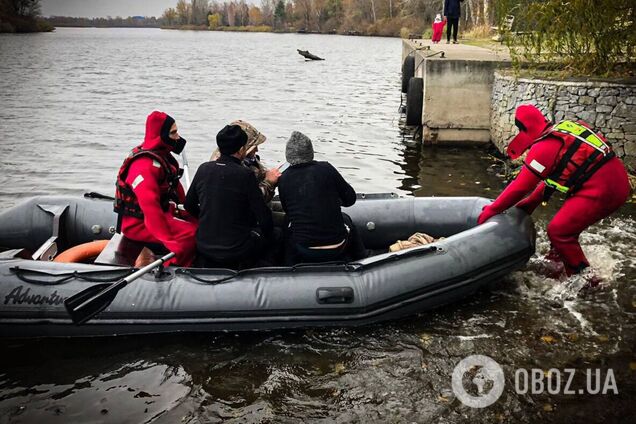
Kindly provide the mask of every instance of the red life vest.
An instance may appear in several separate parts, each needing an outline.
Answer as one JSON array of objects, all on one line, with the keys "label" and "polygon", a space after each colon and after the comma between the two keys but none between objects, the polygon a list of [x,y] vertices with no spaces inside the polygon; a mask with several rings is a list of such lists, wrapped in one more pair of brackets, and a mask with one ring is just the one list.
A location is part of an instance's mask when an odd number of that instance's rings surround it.
[{"label": "red life vest", "polygon": [[183,170],[179,168],[178,162],[170,155],[164,156],[153,150],[146,150],[139,146],[133,149],[124,161],[118,173],[116,184],[116,188],[114,206],[114,211],[119,214],[118,225],[119,228],[123,214],[137,218],[143,219],[143,212],[139,204],[136,196],[131,186],[126,181],[129,169],[134,160],[142,156],[148,156],[157,161],[163,171],[163,176],[159,183],[168,183],[168,190],[161,194],[160,200],[161,206],[164,211],[168,210],[170,201],[178,202],[178,198],[177,189],[179,180],[182,174]]},{"label": "red life vest", "polygon": [[604,137],[597,133],[587,124],[583,122],[562,121],[553,127],[548,136],[559,139],[563,144],[555,161],[556,165],[552,173],[544,180],[546,187],[543,200],[547,201],[555,191],[563,192],[568,197],[576,193],[589,178],[605,163],[615,156],[611,146]]}]

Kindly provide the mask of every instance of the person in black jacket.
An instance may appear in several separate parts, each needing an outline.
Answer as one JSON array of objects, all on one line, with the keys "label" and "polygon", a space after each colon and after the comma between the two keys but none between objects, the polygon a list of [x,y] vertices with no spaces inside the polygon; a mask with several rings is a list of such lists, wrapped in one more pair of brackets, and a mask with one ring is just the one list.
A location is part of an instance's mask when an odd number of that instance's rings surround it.
[{"label": "person in black jacket", "polygon": [[350,217],[341,212],[340,206],[348,207],[356,202],[356,192],[333,166],[327,162],[313,161],[314,155],[313,147],[310,139],[302,133],[294,131],[286,145],[286,158],[291,166],[279,178],[279,190],[280,200],[289,224],[286,236],[286,264],[337,261],[360,258],[366,256],[363,244]]},{"label": "person in black jacket", "polygon": [[453,44],[457,44],[457,38],[459,21],[461,14],[461,7],[460,3],[465,0],[445,0],[444,5],[444,14],[447,18],[448,23],[447,32],[447,44],[449,44],[451,36],[451,29],[453,34]]},{"label": "person in black jacket", "polygon": [[[266,141],[266,136],[257,130],[254,126],[247,122],[242,120],[236,120],[229,125],[237,125],[241,127],[248,137],[246,148],[247,153],[242,165],[249,167],[254,172],[265,200],[268,204],[272,200],[277,184],[280,173],[277,168],[273,168],[267,169],[263,164],[257,154],[260,145]],[[216,160],[222,155],[217,147],[210,158],[210,162]]]},{"label": "person in black jacket", "polygon": [[199,218],[199,225],[196,236],[197,250],[196,266],[205,267],[224,267],[234,269],[242,269],[254,266],[265,254],[273,233],[272,215],[264,200],[254,173],[241,163],[246,154],[247,133],[238,125],[228,125],[221,130],[216,137],[221,156],[215,161],[203,163],[198,169],[187,194],[184,206],[189,213]]}]

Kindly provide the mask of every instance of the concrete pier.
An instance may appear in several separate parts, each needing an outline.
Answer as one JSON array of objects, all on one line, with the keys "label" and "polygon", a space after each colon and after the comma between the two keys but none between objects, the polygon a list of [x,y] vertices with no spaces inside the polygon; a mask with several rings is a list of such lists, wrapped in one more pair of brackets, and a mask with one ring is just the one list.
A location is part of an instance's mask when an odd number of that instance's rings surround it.
[{"label": "concrete pier", "polygon": [[422,135],[424,143],[453,145],[462,144],[481,144],[490,142],[490,115],[492,90],[495,70],[510,66],[510,58],[506,53],[498,52],[483,48],[461,44],[433,44],[428,40],[403,40],[402,61],[412,53],[415,58],[415,77],[423,78]]}]

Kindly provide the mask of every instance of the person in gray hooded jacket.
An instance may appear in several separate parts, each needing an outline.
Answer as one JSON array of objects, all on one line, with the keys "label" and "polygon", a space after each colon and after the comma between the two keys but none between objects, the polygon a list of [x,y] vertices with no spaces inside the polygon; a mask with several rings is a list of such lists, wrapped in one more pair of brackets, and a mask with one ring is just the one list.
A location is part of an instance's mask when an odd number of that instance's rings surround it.
[{"label": "person in gray hooded jacket", "polygon": [[340,211],[341,206],[348,207],[356,202],[356,192],[330,163],[314,161],[314,152],[311,140],[303,134],[294,130],[286,146],[286,159],[290,166],[280,177],[278,188],[282,207],[286,214],[288,225],[286,233],[286,265],[302,262],[326,262],[358,259],[365,256],[366,251],[350,217]]}]

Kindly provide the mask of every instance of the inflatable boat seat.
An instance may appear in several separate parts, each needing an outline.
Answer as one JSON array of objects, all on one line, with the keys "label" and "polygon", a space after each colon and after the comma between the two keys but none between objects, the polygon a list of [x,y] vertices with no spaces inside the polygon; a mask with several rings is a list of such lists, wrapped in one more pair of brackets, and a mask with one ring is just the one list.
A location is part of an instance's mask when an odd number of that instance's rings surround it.
[{"label": "inflatable boat seat", "polygon": [[134,266],[136,260],[144,246],[143,244],[132,240],[119,233],[115,233],[106,246],[95,260],[94,264],[129,266]]}]

